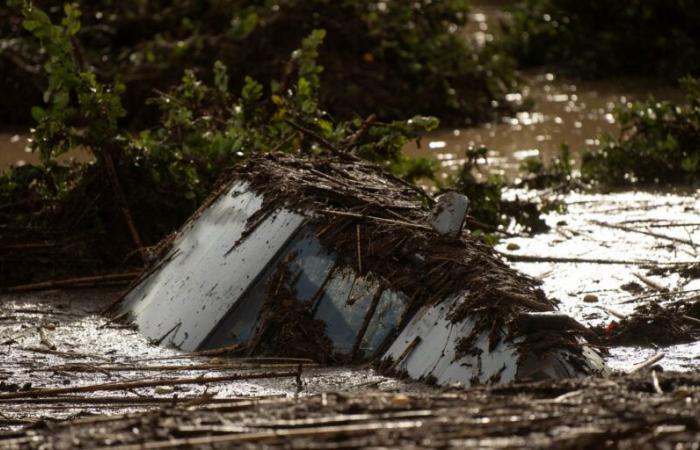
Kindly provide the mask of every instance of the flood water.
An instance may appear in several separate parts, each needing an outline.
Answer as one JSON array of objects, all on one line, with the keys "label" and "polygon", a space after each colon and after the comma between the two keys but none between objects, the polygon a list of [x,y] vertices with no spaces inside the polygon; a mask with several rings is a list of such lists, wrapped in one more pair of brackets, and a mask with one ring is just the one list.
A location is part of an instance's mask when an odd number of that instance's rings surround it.
[{"label": "flood water", "polygon": [[[596,259],[621,262],[613,264],[588,263],[526,262],[511,263],[519,270],[542,280],[547,295],[560,300],[560,309],[586,325],[606,325],[632,313],[635,308],[650,301],[664,301],[653,288],[645,285],[643,294],[632,295],[620,287],[633,282],[640,283],[638,275],[645,276],[651,267],[697,261],[700,230],[697,212],[700,207],[700,192],[686,191],[683,195],[663,192],[622,192],[611,194],[570,194],[559,199],[566,205],[566,213],[550,213],[545,218],[552,231],[532,237],[526,236],[504,239],[496,248],[501,252],[521,255],[562,258]],[[621,129],[614,116],[615,105],[651,99],[681,102],[684,98],[677,88],[644,79],[621,79],[584,82],[561,78],[554,72],[543,71],[524,74],[528,86],[521,92],[510,93],[508,100],[515,106],[524,105],[528,98],[533,104],[532,108],[496,122],[470,128],[441,129],[423,138],[420,147],[413,143],[404,148],[408,155],[435,158],[440,162],[440,177],[446,178],[464,163],[466,149],[484,146],[488,149],[488,163],[483,175],[500,175],[511,181],[517,181],[523,161],[530,157],[541,157],[546,162],[559,155],[562,143],[569,144],[572,158],[578,163],[583,152],[600,146],[603,134],[618,135]],[[659,352],[666,354],[660,365],[672,370],[696,370],[700,365],[700,342],[662,348],[642,347],[619,347],[611,349],[606,361],[613,369],[626,370]],[[491,1],[473,8],[468,36],[479,44],[492,40],[494,25],[498,20],[507,20],[506,1]],[[651,279],[671,291],[675,301],[697,299],[700,280],[685,279],[672,272],[667,275]],[[538,194],[512,190],[509,195],[536,198]],[[586,294],[596,294],[597,302],[589,303],[582,301]],[[612,228],[608,225],[629,227],[628,231]],[[656,233],[668,238],[652,237],[644,232]]]},{"label": "flood water", "polygon": [[[23,129],[11,130],[0,130],[0,173],[12,166],[22,166],[28,164],[40,164],[40,158],[38,154],[31,151],[30,144],[31,135],[28,130]],[[58,158],[61,162],[73,159],[80,161],[89,161],[93,158],[87,150],[72,150]]]},{"label": "flood water", "polygon": [[[489,151],[487,173],[501,175],[514,181],[522,173],[519,169],[525,158],[538,156],[547,161],[559,155],[561,144],[566,143],[570,146],[572,157],[578,160],[583,151],[596,148],[600,145],[599,137],[606,133],[617,135],[620,130],[613,113],[616,104],[625,104],[648,99],[682,101],[683,97],[677,88],[651,80],[631,78],[585,82],[566,79],[549,70],[522,74],[526,85],[522,91],[510,93],[506,99],[517,110],[522,111],[493,123],[489,123],[476,127],[443,129],[432,133],[422,139],[420,147],[413,142],[404,149],[408,156],[435,158],[439,160],[443,179],[456,170],[465,162],[465,150],[485,146]],[[465,31],[466,37],[479,45],[492,41],[500,21],[508,21],[507,6],[514,2],[506,0],[475,1],[470,16],[470,23]],[[530,102],[533,107],[525,108]]]},{"label": "flood water", "polygon": [[437,158],[440,162],[443,177],[457,170],[465,161],[465,151],[470,148],[488,147],[488,169],[490,173],[501,175],[513,181],[519,176],[521,163],[529,157],[542,157],[546,162],[559,155],[562,142],[570,146],[572,156],[577,159],[584,150],[594,149],[600,145],[600,135],[607,134],[618,135],[620,130],[613,113],[616,104],[643,100],[652,96],[658,100],[678,100],[682,97],[677,89],[647,80],[624,80],[589,82],[576,82],[558,78],[553,72],[531,73],[525,77],[529,84],[521,93],[510,93],[508,97],[516,106],[529,98],[534,102],[534,108],[504,118],[498,122],[470,128],[445,129],[431,133],[422,141],[420,147],[413,143],[406,147],[406,153],[411,156]]},{"label": "flood water", "polygon": [[5,130],[0,132],[0,171],[12,166],[23,165],[29,163],[39,163],[38,155],[31,152],[28,147],[28,132],[21,130]]}]

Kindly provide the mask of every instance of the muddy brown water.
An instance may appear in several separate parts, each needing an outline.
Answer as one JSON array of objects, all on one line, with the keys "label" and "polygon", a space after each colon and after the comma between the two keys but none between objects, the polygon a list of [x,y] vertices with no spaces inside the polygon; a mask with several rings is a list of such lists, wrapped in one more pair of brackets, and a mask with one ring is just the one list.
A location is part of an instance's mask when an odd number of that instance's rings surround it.
[{"label": "muddy brown water", "polygon": [[[52,290],[23,294],[0,294],[0,394],[0,429],[31,423],[45,417],[59,419],[88,414],[129,414],[163,405],[206,400],[208,396],[229,400],[289,397],[327,392],[362,392],[368,389],[383,391],[429,392],[435,390],[421,383],[385,377],[368,367],[321,367],[307,364],[297,378],[298,363],[281,364],[260,358],[251,365],[248,361],[196,356],[156,345],[132,328],[111,321],[100,314],[120,294],[120,290],[108,289],[65,291]],[[127,382],[154,382],[147,385],[128,389],[108,386],[91,392],[72,391],[80,387]],[[27,389],[63,389],[68,392],[60,394],[21,395]],[[221,376],[232,376],[237,379],[208,381]],[[266,378],[255,374],[283,374]],[[183,383],[176,380],[192,379],[196,382]],[[62,399],[59,395],[72,395]]]},{"label": "muddy brown water", "polygon": [[[489,151],[486,173],[504,176],[510,180],[516,180],[521,173],[520,166],[526,158],[538,156],[547,161],[559,155],[562,142],[570,146],[572,157],[578,161],[582,152],[600,146],[600,135],[607,134],[617,135],[620,129],[613,114],[615,105],[651,99],[683,102],[683,95],[677,88],[653,80],[626,78],[584,82],[562,78],[552,71],[524,73],[525,88],[520,92],[513,92],[507,95],[506,101],[519,109],[530,102],[535,104],[526,110],[492,123],[488,123],[477,127],[461,127],[438,130],[423,138],[420,146],[413,143],[406,146],[405,153],[410,156],[434,158],[440,161],[441,175],[444,179],[456,171],[465,161],[465,150],[485,146]],[[465,36],[480,46],[493,40],[500,21],[508,21],[507,7],[515,2],[511,0],[484,0],[474,2]]]},{"label": "muddy brown water", "polygon": [[559,155],[562,143],[567,143],[571,150],[572,157],[579,161],[582,151],[596,149],[601,143],[600,137],[605,134],[618,135],[620,130],[613,113],[615,105],[648,99],[681,101],[683,97],[677,89],[653,81],[628,79],[611,81],[587,82],[577,82],[559,78],[552,72],[529,73],[526,77],[529,84],[523,91],[509,94],[507,98],[514,104],[520,104],[528,98],[535,102],[532,109],[478,127],[445,129],[434,132],[422,139],[420,147],[413,143],[406,146],[406,153],[411,156],[435,158],[439,161],[443,178],[457,170],[465,161],[465,150],[485,146],[488,150],[489,172],[514,180],[520,175],[520,167],[524,160],[530,157],[542,157],[546,162]]},{"label": "muddy brown water", "polygon": [[[13,166],[22,166],[28,164],[36,164],[40,163],[39,155],[31,150],[31,132],[27,129],[5,129],[0,131],[0,173]],[[88,161],[92,160],[91,154],[86,150],[72,150],[58,158],[61,161],[67,161],[73,159],[80,161]]]},{"label": "muddy brown water", "polygon": [[29,130],[17,129],[15,130],[4,130],[0,131],[0,172],[11,166],[20,166],[29,163],[39,163],[38,155],[32,153],[28,146]]}]

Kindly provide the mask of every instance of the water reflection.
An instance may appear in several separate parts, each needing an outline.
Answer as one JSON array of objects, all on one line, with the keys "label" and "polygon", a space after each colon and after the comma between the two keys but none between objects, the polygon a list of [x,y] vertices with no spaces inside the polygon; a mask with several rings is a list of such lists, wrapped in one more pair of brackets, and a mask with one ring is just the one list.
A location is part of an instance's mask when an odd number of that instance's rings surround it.
[{"label": "water reflection", "polygon": [[600,145],[599,135],[606,133],[616,134],[620,131],[613,114],[616,104],[646,99],[650,96],[663,100],[682,101],[682,96],[677,89],[647,80],[633,79],[576,83],[559,79],[552,73],[528,74],[529,86],[521,93],[511,93],[507,99],[515,104],[522,104],[527,97],[534,101],[534,109],[527,111],[519,112],[496,123],[490,123],[473,128],[442,130],[429,134],[419,148],[414,142],[404,148],[409,156],[435,157],[439,160],[445,176],[459,167],[464,161],[464,153],[468,148],[484,146],[490,149],[488,156],[490,166],[489,173],[504,175],[510,178],[518,177],[518,169],[523,160],[532,156],[542,156],[546,161],[559,154],[562,142],[570,144],[573,157],[578,158],[583,150],[595,148]]},{"label": "water reflection", "polygon": [[9,131],[7,132],[0,132],[0,171],[12,165],[19,166],[29,163],[33,163],[38,162],[38,156],[27,150],[28,142],[28,134]]},{"label": "water reflection", "polygon": [[[12,166],[18,167],[28,164],[39,164],[40,160],[39,155],[29,149],[30,141],[30,135],[28,130],[6,130],[0,132],[0,173]],[[66,161],[71,159],[75,159],[79,161],[89,161],[93,159],[91,153],[86,150],[72,150],[58,158],[61,161]]]}]

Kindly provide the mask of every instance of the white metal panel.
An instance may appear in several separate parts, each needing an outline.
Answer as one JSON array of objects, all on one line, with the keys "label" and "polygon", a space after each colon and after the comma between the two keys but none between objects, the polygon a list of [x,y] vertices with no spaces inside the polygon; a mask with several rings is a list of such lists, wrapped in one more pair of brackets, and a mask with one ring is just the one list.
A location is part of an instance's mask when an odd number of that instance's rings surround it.
[{"label": "white metal panel", "polygon": [[348,355],[352,350],[373,298],[379,286],[366,278],[357,276],[354,270],[349,268],[343,268],[335,271],[330,280],[326,286],[324,294],[319,302],[314,315],[314,319],[321,320],[326,323],[326,333],[333,343],[335,350]]},{"label": "white metal panel", "polygon": [[[417,313],[392,344],[383,357],[385,359],[390,358],[395,361],[404,356],[403,360],[398,363],[397,369],[406,371],[412,379],[431,378],[441,385],[457,383],[468,386],[474,381],[486,382],[499,373],[501,382],[513,381],[517,370],[518,355],[514,346],[501,342],[493,352],[489,352],[488,331],[480,334],[475,344],[482,352],[478,355],[469,355],[456,359],[456,347],[460,339],[470,335],[475,323],[471,318],[454,324],[447,317],[451,308],[460,302],[461,296],[457,296],[436,305],[427,306]],[[408,354],[404,355],[417,337],[420,341]]]},{"label": "white metal panel", "polygon": [[141,332],[152,339],[170,343],[184,350],[195,350],[221,319],[227,313],[305,220],[298,214],[284,210],[277,211],[263,220],[238,244],[248,226],[248,219],[262,207],[262,198],[248,190],[248,185],[236,182],[227,193],[223,194],[196,219],[183,229],[173,245],[172,259],[143,282],[127,296],[123,310],[130,310]]},{"label": "white metal panel", "polygon": [[271,280],[277,276],[280,268],[289,271],[286,275],[285,284],[292,290],[299,301],[309,301],[317,294],[335,263],[334,257],[323,248],[321,244],[315,236],[314,227],[304,225],[263,271],[251,288],[247,290],[243,296],[221,319],[211,333],[201,344],[200,348],[217,348],[236,343],[245,343],[252,339],[257,328],[259,316],[264,304],[268,299]]}]

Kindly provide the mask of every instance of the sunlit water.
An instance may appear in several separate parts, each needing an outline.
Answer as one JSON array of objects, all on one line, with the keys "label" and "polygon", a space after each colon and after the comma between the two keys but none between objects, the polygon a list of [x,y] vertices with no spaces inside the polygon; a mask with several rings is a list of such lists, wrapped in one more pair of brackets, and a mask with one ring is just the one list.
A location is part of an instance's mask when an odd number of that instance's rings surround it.
[{"label": "sunlit water", "polygon": [[[525,73],[526,86],[522,91],[510,93],[505,100],[517,110],[523,111],[495,122],[476,127],[443,129],[430,134],[423,139],[420,146],[413,143],[404,148],[407,155],[435,158],[439,160],[442,171],[441,176],[446,178],[464,163],[466,149],[484,146],[489,149],[486,173],[502,175],[512,181],[521,175],[520,166],[526,158],[538,156],[547,161],[560,154],[561,143],[567,143],[570,147],[573,157],[578,160],[582,152],[600,146],[600,135],[608,134],[617,135],[621,130],[614,117],[615,106],[648,99],[682,101],[683,97],[678,89],[656,81],[641,79],[622,79],[583,82],[564,79],[549,71]],[[483,0],[474,2],[468,26],[464,32],[466,37],[480,46],[493,40],[500,21],[508,21],[507,6],[515,2],[507,0]],[[531,102],[535,106],[526,108]]]},{"label": "sunlit water", "polygon": [[534,101],[534,108],[503,118],[497,122],[471,128],[444,129],[430,134],[422,140],[419,148],[414,142],[406,147],[406,153],[411,156],[431,157],[439,160],[443,178],[454,172],[465,162],[465,151],[470,148],[488,147],[488,171],[515,180],[521,175],[520,167],[525,159],[538,156],[547,161],[560,154],[561,143],[568,143],[574,158],[578,160],[583,151],[594,149],[602,144],[600,138],[603,134],[619,135],[620,128],[615,119],[614,110],[616,105],[652,97],[658,100],[681,100],[681,95],[676,89],[646,80],[623,80],[599,82],[576,82],[559,79],[552,73],[547,72],[528,75],[529,86],[520,93],[512,93],[507,97],[515,104],[522,103],[527,97]]},{"label": "sunlit water", "polygon": [[[640,282],[635,274],[646,276],[647,266],[698,261],[696,241],[700,246],[700,193],[691,191],[676,195],[650,192],[625,192],[605,195],[571,194],[561,199],[568,205],[565,214],[551,213],[545,218],[553,231],[538,236],[506,239],[497,246],[501,252],[548,257],[646,261],[648,265],[541,262],[537,263],[512,263],[516,268],[543,280],[543,288],[547,294],[561,301],[560,309],[587,325],[607,324],[618,319],[604,308],[623,315],[632,313],[634,308],[653,299],[654,290],[646,286],[639,299],[620,287],[628,282]],[[483,146],[488,148],[488,164],[483,175],[496,174],[515,182],[522,174],[521,165],[528,157],[541,157],[546,162],[559,155],[562,142],[569,145],[573,159],[579,163],[582,152],[599,147],[603,134],[618,135],[621,131],[613,113],[616,105],[649,99],[682,101],[682,94],[675,88],[647,80],[629,79],[582,82],[559,78],[555,73],[545,71],[525,75],[529,85],[524,91],[511,93],[507,99],[516,106],[525,105],[528,98],[534,102],[534,107],[497,122],[471,128],[442,129],[429,135],[419,145],[411,144],[404,149],[408,155],[435,158],[440,162],[440,176],[446,178],[464,163],[466,149]],[[620,347],[611,349],[607,362],[612,368],[626,370],[659,352],[666,353],[661,365],[669,370],[697,370],[700,366],[700,342],[663,348]],[[503,7],[508,1],[490,1],[473,9],[468,37],[481,44],[492,40],[495,21],[508,19]],[[688,280],[672,274],[662,278],[651,277],[680,296],[700,288],[700,280]],[[689,244],[603,226],[595,222],[621,225],[643,231],[650,231],[693,243]],[[597,295],[597,303],[585,303],[582,298],[589,293]],[[508,195],[536,196],[532,193],[511,191]]]},{"label": "sunlit water", "polygon": [[38,163],[38,155],[32,154],[27,141],[28,135],[25,131],[18,130],[0,132],[0,171],[11,166],[20,166],[29,163]]},{"label": "sunlit water", "polygon": [[[649,267],[667,267],[678,263],[698,261],[700,246],[700,219],[696,213],[700,208],[700,192],[682,195],[641,192],[627,192],[611,194],[573,194],[566,196],[567,210],[565,214],[552,213],[546,216],[546,221],[553,228],[551,232],[530,237],[518,237],[505,240],[497,246],[497,250],[509,254],[556,258],[574,258],[620,262],[615,264],[540,262],[514,262],[514,267],[543,281],[543,288],[548,295],[559,300],[561,310],[587,325],[606,325],[615,320],[620,320],[612,314],[629,315],[637,307],[659,298],[657,291],[640,280],[638,274],[671,291],[673,299],[697,297],[700,293],[700,279],[685,279],[672,270],[666,275],[649,275]],[[659,352],[663,352],[667,355],[661,362],[663,368],[677,370],[697,370],[700,366],[700,342],[661,348],[620,347],[611,349],[608,364],[615,369],[627,369]],[[635,283],[643,288],[643,292],[631,293],[621,288],[628,283]],[[588,293],[597,296],[596,302],[585,302],[584,298]],[[662,237],[651,236],[643,233],[654,233]],[[611,228],[621,226],[628,229]]]},{"label": "sunlit water", "polygon": [[[22,129],[0,131],[0,173],[10,167],[17,167],[29,164],[40,164],[40,159],[38,153],[31,151],[31,135],[28,130]],[[86,150],[81,150],[72,150],[58,158],[61,161],[66,161],[74,159],[80,161],[88,161],[92,160],[91,154]]]}]

